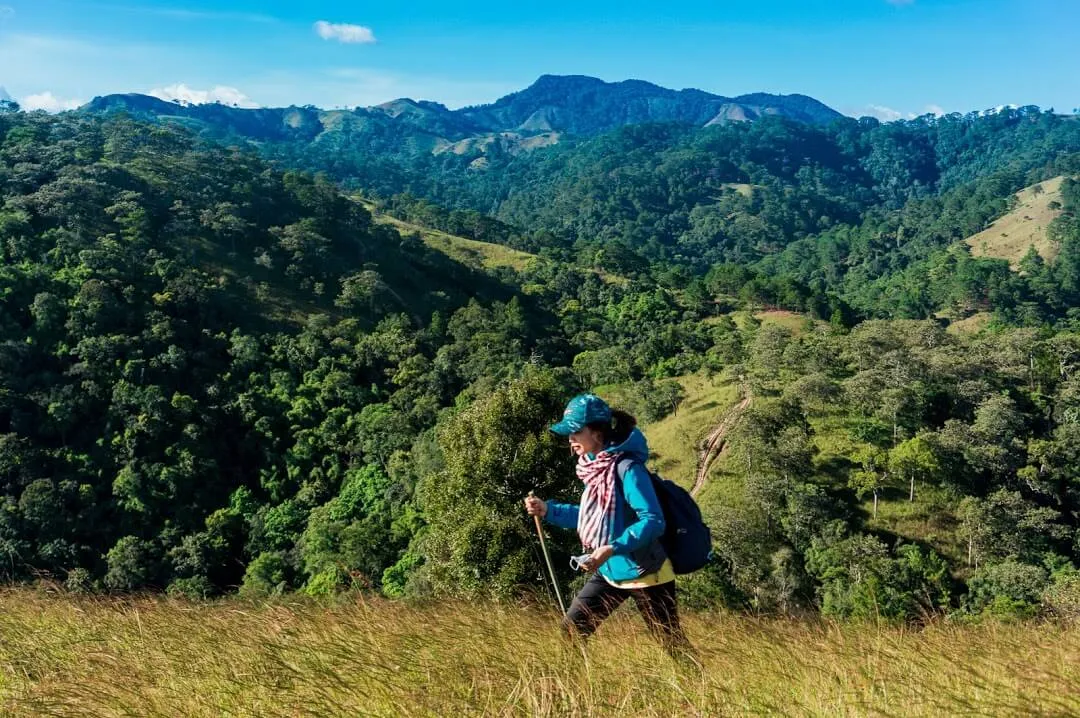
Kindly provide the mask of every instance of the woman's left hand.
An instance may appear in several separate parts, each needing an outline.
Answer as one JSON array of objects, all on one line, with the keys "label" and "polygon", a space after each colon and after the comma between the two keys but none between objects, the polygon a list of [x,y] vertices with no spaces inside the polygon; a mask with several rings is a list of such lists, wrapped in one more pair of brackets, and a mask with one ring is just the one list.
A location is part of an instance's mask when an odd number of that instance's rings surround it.
[{"label": "woman's left hand", "polygon": [[609,545],[602,545],[594,550],[589,557],[587,564],[587,569],[591,571],[597,570],[614,552],[613,546]]}]

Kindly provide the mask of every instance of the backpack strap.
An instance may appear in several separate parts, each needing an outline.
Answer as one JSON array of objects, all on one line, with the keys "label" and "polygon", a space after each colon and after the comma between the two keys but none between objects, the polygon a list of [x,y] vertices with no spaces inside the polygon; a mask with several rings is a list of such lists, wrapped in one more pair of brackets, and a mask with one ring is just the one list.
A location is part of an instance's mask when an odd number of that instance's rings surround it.
[{"label": "backpack strap", "polygon": [[628,455],[623,455],[617,462],[617,474],[620,480],[620,481],[625,480],[626,473],[633,464],[636,463],[636,459]]},{"label": "backpack strap", "polygon": [[629,455],[623,455],[617,462],[617,476],[619,480],[616,482],[616,489],[621,497],[624,509],[628,508],[623,487],[626,474],[631,466],[639,462],[648,471],[644,464],[633,457]]}]

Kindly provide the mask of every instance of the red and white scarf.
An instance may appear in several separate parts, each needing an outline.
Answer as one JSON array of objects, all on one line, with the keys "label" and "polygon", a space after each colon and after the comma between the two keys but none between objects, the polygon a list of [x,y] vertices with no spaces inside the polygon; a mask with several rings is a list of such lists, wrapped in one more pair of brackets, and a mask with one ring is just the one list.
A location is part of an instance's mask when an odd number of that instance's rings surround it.
[{"label": "red and white scarf", "polygon": [[588,459],[586,455],[580,456],[576,468],[576,473],[585,486],[580,505],[577,530],[584,549],[592,550],[600,546],[610,544],[613,539],[614,521],[616,504],[615,495],[615,482],[617,478],[617,464],[621,454],[602,451],[593,459]]}]

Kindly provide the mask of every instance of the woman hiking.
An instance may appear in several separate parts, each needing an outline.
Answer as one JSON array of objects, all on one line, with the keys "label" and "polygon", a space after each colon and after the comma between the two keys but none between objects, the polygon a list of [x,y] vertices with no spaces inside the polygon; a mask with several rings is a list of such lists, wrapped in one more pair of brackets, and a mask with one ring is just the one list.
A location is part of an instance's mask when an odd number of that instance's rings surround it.
[{"label": "woman hiking", "polygon": [[680,627],[677,613],[674,568],[659,540],[665,529],[664,516],[645,463],[649,448],[633,417],[623,411],[613,411],[599,396],[584,393],[569,400],[562,419],[550,428],[554,433],[568,438],[572,452],[578,456],[576,472],[584,485],[580,504],[559,503],[530,496],[524,500],[527,512],[562,528],[576,528],[588,558],[580,563],[582,569],[595,572],[575,598],[563,620],[563,629],[571,634],[586,638],[626,599],[632,596],[650,631],[672,656],[690,655],[690,646]]}]

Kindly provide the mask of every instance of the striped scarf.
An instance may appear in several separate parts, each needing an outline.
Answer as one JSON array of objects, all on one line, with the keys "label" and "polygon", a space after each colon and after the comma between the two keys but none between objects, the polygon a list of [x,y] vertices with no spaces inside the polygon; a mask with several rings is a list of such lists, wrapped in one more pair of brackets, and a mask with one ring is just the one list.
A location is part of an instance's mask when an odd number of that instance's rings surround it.
[{"label": "striped scarf", "polygon": [[585,486],[581,501],[577,528],[579,537],[585,549],[590,550],[609,543],[613,540],[614,518],[616,505],[615,494],[615,485],[618,460],[622,455],[603,451],[590,460],[584,454],[579,458],[576,468],[577,476],[581,479]]}]

